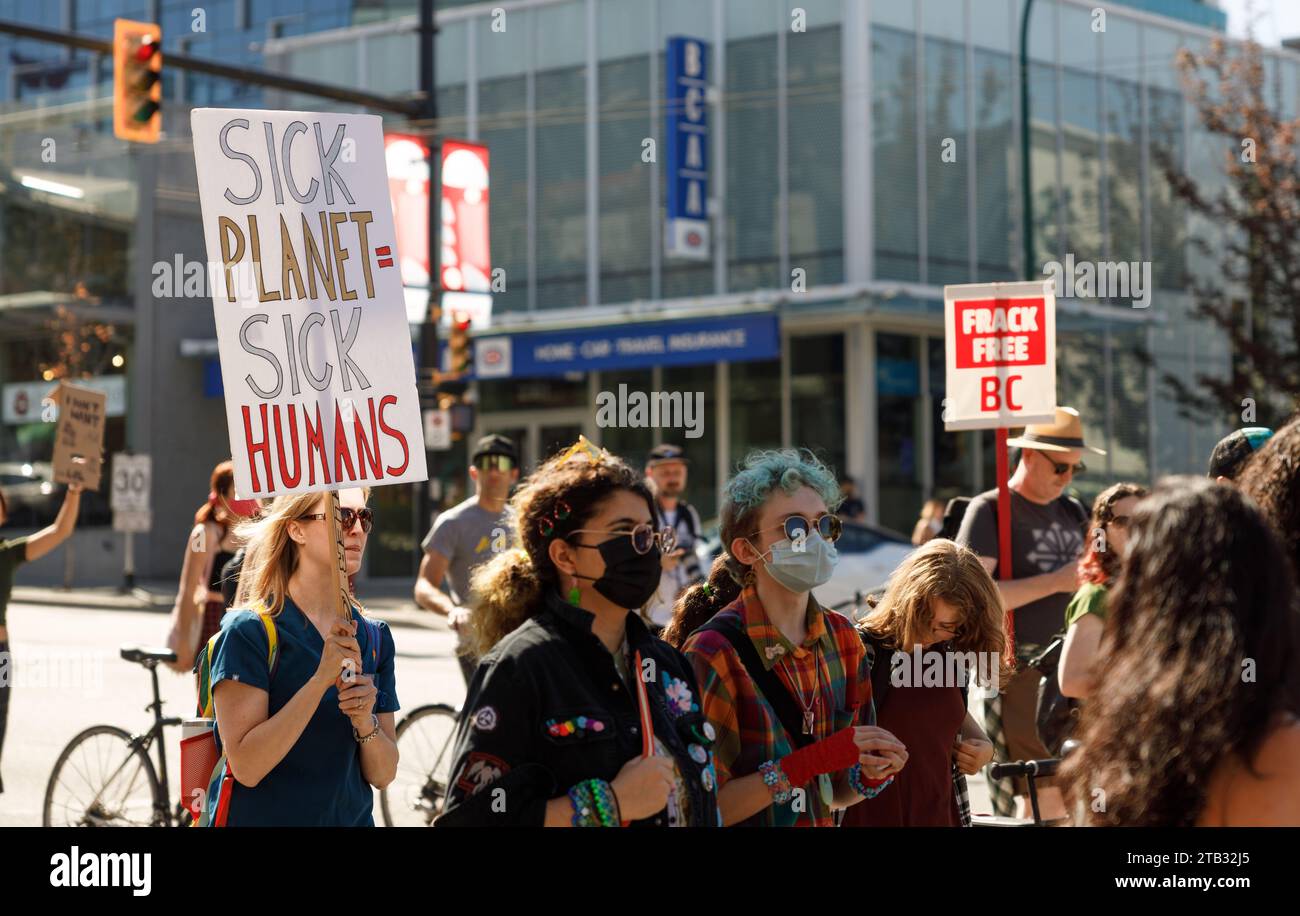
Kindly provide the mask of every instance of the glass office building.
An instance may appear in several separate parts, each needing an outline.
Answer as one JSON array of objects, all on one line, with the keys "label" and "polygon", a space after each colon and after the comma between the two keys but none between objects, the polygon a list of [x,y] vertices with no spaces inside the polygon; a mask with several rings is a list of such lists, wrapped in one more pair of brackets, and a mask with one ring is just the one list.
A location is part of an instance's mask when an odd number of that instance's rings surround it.
[{"label": "glass office building", "polygon": [[[1020,0],[604,0],[505,0],[494,3],[438,3],[437,69],[439,133],[486,143],[491,150],[491,256],[504,277],[485,336],[508,339],[516,354],[538,339],[582,341],[607,330],[662,326],[696,334],[704,322],[772,321],[779,345],[764,353],[700,349],[696,361],[655,367],[651,356],[594,372],[577,356],[559,372],[513,371],[477,381],[473,437],[492,430],[516,435],[532,462],[581,432],[636,461],[662,439],[685,444],[692,461],[690,496],[706,517],[716,510],[718,487],[748,448],[814,445],[835,468],[858,479],[872,520],[907,531],[924,498],[976,492],[994,485],[992,434],[943,432],[944,371],[942,286],[1022,278],[1018,68]],[[1183,213],[1160,167],[1169,158],[1205,185],[1217,182],[1224,151],[1204,134],[1180,91],[1176,54],[1222,36],[1223,14],[1197,0],[1034,0],[1029,33],[1034,273],[1052,260],[1149,262],[1154,289],[1148,309],[1097,300],[1058,301],[1058,401],[1080,408],[1089,441],[1108,450],[1077,483],[1086,497],[1110,481],[1200,471],[1227,418],[1184,419],[1158,376],[1224,372],[1229,355],[1213,330],[1190,319],[1189,278],[1217,268],[1193,257],[1192,240],[1213,230]],[[249,0],[260,27],[255,65],[394,97],[408,95],[417,84],[416,3],[340,4],[338,25],[316,15],[269,33],[263,4]],[[120,155],[121,145],[78,124],[80,143],[103,148],[83,170],[122,168],[126,196],[151,202],[149,260],[203,257],[183,103],[315,108],[334,104],[267,91],[249,99],[224,96],[232,87],[186,77],[163,149]],[[709,258],[683,261],[665,250],[664,217],[670,181],[664,161],[666,50],[672,36],[695,38],[709,45]],[[127,309],[154,303],[154,333],[176,352],[158,371],[189,417],[215,426],[198,444],[168,443],[165,416],[152,420],[155,449],[220,451],[225,422],[204,376],[211,366],[211,316],[192,300],[168,310],[150,297],[139,255],[118,287]],[[686,439],[675,429],[602,428],[596,420],[597,394],[628,390],[702,393],[702,436]],[[1300,54],[1268,48],[1269,85],[1280,109],[1296,112]],[[445,503],[464,493],[464,439],[449,452],[430,452],[434,498]],[[417,518],[377,561],[388,574],[407,571],[401,556],[424,524]],[[140,246],[140,223],[128,211],[119,230],[126,245]],[[82,92],[81,107],[107,104],[102,86]],[[23,154],[0,132],[0,164]],[[1155,355],[1154,370],[1138,359],[1143,348]]]}]

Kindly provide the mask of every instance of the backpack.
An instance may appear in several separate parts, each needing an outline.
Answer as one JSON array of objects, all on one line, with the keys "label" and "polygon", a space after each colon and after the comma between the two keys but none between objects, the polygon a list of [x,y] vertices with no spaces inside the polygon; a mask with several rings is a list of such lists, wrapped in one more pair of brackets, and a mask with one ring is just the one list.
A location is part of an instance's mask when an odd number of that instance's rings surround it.
[{"label": "backpack", "polygon": [[[192,826],[207,827],[225,827],[235,777],[221,748],[216,721],[211,680],[211,661],[218,637],[226,630],[224,624],[200,651],[195,667],[198,691],[197,716],[210,721],[210,726],[201,733],[181,740],[181,772],[182,804],[188,808],[193,818]],[[251,608],[257,612],[267,634],[269,679],[273,680],[278,666],[279,654],[278,637],[274,616],[263,605],[259,604]],[[366,629],[368,655],[373,666],[367,671],[363,660],[363,674],[376,675],[380,665],[382,644],[378,625],[368,617],[360,615]],[[198,776],[204,788],[198,788],[193,776]]]},{"label": "backpack", "polygon": [[1037,691],[1035,723],[1038,738],[1053,757],[1060,757],[1062,746],[1071,736],[1077,724],[1080,713],[1080,703],[1076,700],[1062,695],[1057,675],[1064,642],[1064,634],[1057,634],[1041,653],[1028,661],[1028,665],[1038,671],[1041,676]]}]

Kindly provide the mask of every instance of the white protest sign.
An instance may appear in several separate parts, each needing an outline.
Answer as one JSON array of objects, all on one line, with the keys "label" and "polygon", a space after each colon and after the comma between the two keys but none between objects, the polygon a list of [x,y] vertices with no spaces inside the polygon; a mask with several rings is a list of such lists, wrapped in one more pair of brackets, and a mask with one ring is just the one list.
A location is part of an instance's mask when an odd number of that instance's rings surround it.
[{"label": "white protest sign", "polygon": [[237,496],[247,498],[366,485],[381,485],[427,480],[421,420],[386,171],[381,118],[369,115],[198,108],[190,115],[210,274]]},{"label": "white protest sign", "polygon": [[1055,420],[1056,398],[1055,296],[1049,281],[1020,282],[945,286],[946,395],[943,414],[946,431],[1005,428]]}]

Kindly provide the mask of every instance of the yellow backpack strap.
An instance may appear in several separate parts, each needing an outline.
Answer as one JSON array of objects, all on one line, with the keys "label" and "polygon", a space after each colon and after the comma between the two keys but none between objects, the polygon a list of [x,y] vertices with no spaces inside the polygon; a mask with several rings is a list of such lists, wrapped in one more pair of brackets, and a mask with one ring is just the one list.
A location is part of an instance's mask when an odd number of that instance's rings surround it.
[{"label": "yellow backpack strap", "polygon": [[268,643],[268,667],[270,675],[273,676],[278,660],[278,637],[273,615],[265,610],[259,610],[259,616],[267,633]]},{"label": "yellow backpack strap", "polygon": [[199,696],[200,702],[199,717],[210,718],[214,716],[214,708],[212,694],[211,676],[212,658],[220,631],[211,636],[207,643],[204,655],[202,668],[199,673]]}]

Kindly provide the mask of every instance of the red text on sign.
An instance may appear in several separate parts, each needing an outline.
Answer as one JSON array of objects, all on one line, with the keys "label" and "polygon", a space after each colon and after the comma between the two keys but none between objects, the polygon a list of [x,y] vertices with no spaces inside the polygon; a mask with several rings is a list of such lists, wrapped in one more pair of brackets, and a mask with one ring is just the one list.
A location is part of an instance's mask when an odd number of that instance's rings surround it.
[{"label": "red text on sign", "polygon": [[1022,379],[1018,374],[1003,379],[997,376],[986,376],[980,378],[980,410],[984,412],[999,412],[1004,408],[1011,411],[1020,411],[1024,405],[1015,401],[1015,395],[1013,391],[1014,384]]},{"label": "red text on sign", "polygon": [[954,303],[955,317],[956,368],[961,369],[1003,366],[1029,366],[1046,364],[1045,301],[1041,298],[959,300]]}]

